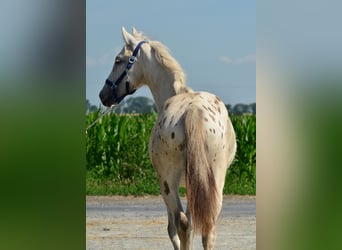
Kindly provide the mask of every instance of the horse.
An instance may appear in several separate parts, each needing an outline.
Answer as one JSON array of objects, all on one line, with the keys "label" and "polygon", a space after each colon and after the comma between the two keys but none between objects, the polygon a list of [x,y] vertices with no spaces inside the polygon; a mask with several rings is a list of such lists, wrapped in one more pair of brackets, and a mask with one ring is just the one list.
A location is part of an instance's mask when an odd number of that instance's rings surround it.
[{"label": "horse", "polygon": [[[223,190],[226,173],[235,156],[237,146],[235,133],[226,108],[223,102],[216,95],[206,92],[195,92],[186,85],[185,74],[181,66],[171,55],[167,47],[158,41],[150,40],[140,32],[133,28],[131,34],[122,26],[122,35],[124,42],[123,48],[115,58],[115,63],[99,95],[102,103],[108,107],[119,103],[126,96],[132,94],[143,85],[147,85],[152,93],[158,113],[157,119],[152,129],[149,144],[149,155],[153,166],[158,176],[161,194],[167,208],[168,220],[167,230],[174,249],[192,249],[193,235],[199,233],[202,237],[202,244],[204,249],[212,249],[216,239],[216,223],[222,207]],[[179,195],[179,186],[186,186],[187,207],[184,212]]]}]

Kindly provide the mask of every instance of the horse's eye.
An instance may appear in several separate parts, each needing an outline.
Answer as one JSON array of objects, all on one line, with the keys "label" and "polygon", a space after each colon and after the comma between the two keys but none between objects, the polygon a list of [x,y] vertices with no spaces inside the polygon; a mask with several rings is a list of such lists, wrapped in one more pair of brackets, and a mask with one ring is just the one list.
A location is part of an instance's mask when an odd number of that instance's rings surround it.
[{"label": "horse's eye", "polygon": [[117,57],[116,59],[115,57],[115,63],[117,64],[121,63],[121,58]]}]

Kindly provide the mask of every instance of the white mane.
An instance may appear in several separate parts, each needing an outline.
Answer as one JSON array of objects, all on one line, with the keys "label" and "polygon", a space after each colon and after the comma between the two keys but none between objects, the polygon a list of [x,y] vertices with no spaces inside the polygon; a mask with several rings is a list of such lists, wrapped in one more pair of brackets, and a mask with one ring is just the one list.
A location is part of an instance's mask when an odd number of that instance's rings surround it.
[{"label": "white mane", "polygon": [[134,37],[138,40],[144,40],[148,42],[152,49],[154,53],[155,59],[163,66],[174,76],[174,80],[179,82],[185,86],[186,82],[186,77],[184,72],[181,66],[177,61],[170,53],[168,48],[160,42],[158,41],[152,41],[150,40],[145,36],[141,33],[136,32],[132,34],[134,35]]}]

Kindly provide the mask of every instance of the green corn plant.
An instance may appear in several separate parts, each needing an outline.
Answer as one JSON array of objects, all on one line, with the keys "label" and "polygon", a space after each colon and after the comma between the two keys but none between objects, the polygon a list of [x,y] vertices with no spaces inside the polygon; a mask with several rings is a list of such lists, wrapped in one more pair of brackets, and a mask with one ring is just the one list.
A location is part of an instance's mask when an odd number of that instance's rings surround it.
[{"label": "green corn plant", "polygon": [[[156,174],[151,164],[148,153],[148,146],[150,134],[154,123],[157,118],[157,114],[129,115],[108,114],[104,116],[92,127],[88,131],[86,135],[86,164],[87,178],[100,183],[105,183],[106,188],[99,193],[104,194],[140,194],[144,193],[153,194],[159,194],[159,188]],[[256,180],[256,118],[253,114],[252,116],[232,116],[231,118],[236,134],[238,147],[235,159],[231,167],[229,168],[223,193],[255,194]],[[86,117],[86,127],[99,117],[100,111],[89,113]]]},{"label": "green corn plant", "polygon": [[229,169],[227,174],[226,179],[224,190],[225,193],[256,194],[256,115],[248,115],[236,116],[232,115],[231,118],[233,126],[235,130],[237,142],[237,150],[235,158],[232,165]]}]

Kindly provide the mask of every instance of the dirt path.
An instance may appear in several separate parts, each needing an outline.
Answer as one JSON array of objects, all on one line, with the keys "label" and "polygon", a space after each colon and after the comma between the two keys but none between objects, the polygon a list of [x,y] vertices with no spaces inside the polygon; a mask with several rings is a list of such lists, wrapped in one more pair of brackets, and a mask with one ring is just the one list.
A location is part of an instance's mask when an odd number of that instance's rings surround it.
[{"label": "dirt path", "polygon": [[[146,249],[173,249],[167,233],[167,220],[166,209],[161,197],[162,196],[134,197],[113,196],[109,197],[89,196],[86,201],[87,207],[86,229],[87,241],[87,249],[137,249],[141,250]],[[224,198],[222,211],[219,218],[217,229],[217,236],[215,249],[256,249],[256,201],[255,197],[237,196],[225,196]],[[200,236],[195,236],[194,241],[194,249],[202,249]],[[186,204],[185,199],[182,199],[183,204]]]}]

